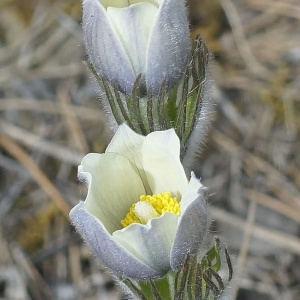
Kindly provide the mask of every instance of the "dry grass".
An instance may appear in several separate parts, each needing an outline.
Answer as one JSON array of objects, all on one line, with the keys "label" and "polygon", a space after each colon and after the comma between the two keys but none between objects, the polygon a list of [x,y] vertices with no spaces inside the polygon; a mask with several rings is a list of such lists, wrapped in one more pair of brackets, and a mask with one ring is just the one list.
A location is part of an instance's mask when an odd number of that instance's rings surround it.
[{"label": "dry grass", "polygon": [[[79,1],[72,0],[54,1],[47,0],[39,1],[3,0],[0,4],[0,215],[0,298],[9,299],[118,299],[120,295],[93,260],[88,249],[74,233],[67,217],[69,208],[75,205],[86,191],[76,180],[76,167],[86,152],[103,152],[111,136],[97,100],[97,87],[83,64],[84,54],[80,24],[81,10]],[[300,292],[300,240],[299,233],[300,211],[300,144],[299,140],[300,84],[300,5],[298,0],[200,0],[190,0],[193,35],[201,34],[206,40],[215,57],[212,67],[212,97],[216,105],[215,121],[195,169],[211,192],[213,228],[236,257],[235,265],[238,275],[231,286],[238,299],[298,299]]]}]

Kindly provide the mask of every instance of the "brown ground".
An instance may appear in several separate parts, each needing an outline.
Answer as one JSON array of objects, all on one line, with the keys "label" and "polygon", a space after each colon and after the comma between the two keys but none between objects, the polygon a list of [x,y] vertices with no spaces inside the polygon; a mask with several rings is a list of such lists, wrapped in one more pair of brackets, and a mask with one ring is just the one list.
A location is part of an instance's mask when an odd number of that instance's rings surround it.
[{"label": "brown ground", "polygon": [[[76,180],[76,168],[85,152],[103,152],[111,136],[97,100],[96,85],[83,63],[84,55],[80,24],[81,14],[80,1],[68,0],[55,1],[45,0],[0,0],[0,228],[0,299],[120,299],[109,276],[104,276],[92,258],[88,249],[70,226],[67,217],[68,210],[84,196],[84,189]],[[294,0],[190,0],[193,35],[202,34],[215,58],[212,64],[212,97],[216,105],[215,120],[196,168],[212,195],[209,200],[212,205],[213,230],[236,256],[234,263],[238,275],[232,285],[233,292],[240,299],[300,299],[300,240],[299,233],[300,211],[300,118],[296,116],[300,113],[300,1]]]}]

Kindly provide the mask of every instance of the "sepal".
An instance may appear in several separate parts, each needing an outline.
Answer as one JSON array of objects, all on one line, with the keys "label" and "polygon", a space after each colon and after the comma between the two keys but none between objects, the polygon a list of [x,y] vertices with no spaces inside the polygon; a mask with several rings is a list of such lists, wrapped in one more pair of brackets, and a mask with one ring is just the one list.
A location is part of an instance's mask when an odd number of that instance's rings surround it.
[{"label": "sepal", "polygon": [[[233,276],[232,263],[226,247],[222,250],[219,239],[216,236],[215,243],[204,256],[201,260],[197,259],[197,255],[187,254],[181,267],[176,272],[171,271],[162,278],[158,279],[149,279],[141,281],[135,281],[128,279],[124,279],[124,282],[132,293],[137,299],[148,300],[184,300],[199,299],[204,300],[221,299],[225,299],[229,285]],[[226,268],[228,273],[227,277],[223,275]],[[225,262],[224,266],[222,265],[221,261]]]}]

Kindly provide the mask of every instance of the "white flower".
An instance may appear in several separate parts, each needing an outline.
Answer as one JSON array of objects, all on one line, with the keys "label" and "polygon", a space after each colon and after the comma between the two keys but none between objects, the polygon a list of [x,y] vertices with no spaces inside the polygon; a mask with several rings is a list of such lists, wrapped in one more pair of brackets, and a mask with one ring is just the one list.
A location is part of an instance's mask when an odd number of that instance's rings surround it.
[{"label": "white flower", "polygon": [[[85,201],[80,203],[71,210],[70,215],[72,222],[85,240],[91,247],[102,264],[120,275],[136,279],[144,279],[148,277],[162,277],[168,270],[180,267],[187,253],[197,253],[207,232],[208,226],[207,206],[203,194],[204,188],[193,173],[189,183],[179,158],[180,146],[179,140],[173,129],[151,133],[145,137],[137,134],[125,125],[121,125],[104,154],[91,153],[85,156],[79,168],[79,177],[85,179],[88,184],[88,193]],[[141,195],[150,195],[169,192],[180,201],[180,213],[166,212],[159,215],[150,204],[139,200]],[[144,224],[134,222],[129,226],[122,228],[121,222],[129,211],[132,204],[137,202],[135,211]]]},{"label": "white flower", "polygon": [[165,77],[170,88],[181,78],[186,67],[190,47],[189,30],[187,15],[183,0],[83,0],[83,28],[86,47],[89,57],[96,71],[103,77],[116,84],[122,92],[130,94],[137,76],[142,73],[142,82],[147,89],[151,88],[154,95],[158,92]]}]

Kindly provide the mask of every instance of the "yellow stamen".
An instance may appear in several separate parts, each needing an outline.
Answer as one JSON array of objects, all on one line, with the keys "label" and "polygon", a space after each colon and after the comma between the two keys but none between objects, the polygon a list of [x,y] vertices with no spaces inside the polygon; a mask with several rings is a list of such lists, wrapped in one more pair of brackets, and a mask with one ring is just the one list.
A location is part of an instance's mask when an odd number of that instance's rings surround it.
[{"label": "yellow stamen", "polygon": [[180,213],[180,205],[176,197],[171,197],[171,195],[169,192],[167,192],[154,195],[140,195],[140,201],[135,203],[130,207],[129,211],[125,217],[121,222],[122,226],[126,227],[133,223],[137,223],[146,224],[149,219],[158,217],[166,212],[170,212],[179,215]]}]

